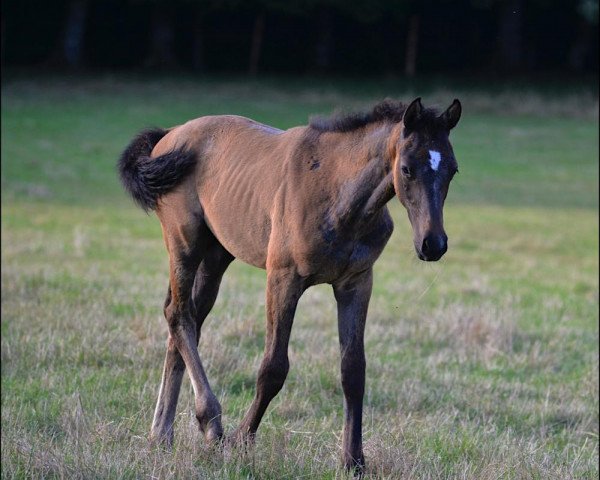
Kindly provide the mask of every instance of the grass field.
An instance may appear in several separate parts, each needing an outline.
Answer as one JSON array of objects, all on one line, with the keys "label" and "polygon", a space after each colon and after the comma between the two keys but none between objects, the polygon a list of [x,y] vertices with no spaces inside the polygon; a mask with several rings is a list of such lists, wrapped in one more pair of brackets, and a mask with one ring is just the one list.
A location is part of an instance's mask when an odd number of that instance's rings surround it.
[{"label": "grass field", "polygon": [[[377,266],[366,337],[367,377],[364,423],[369,478],[564,479],[598,479],[598,96],[594,89],[556,86],[542,91],[523,85],[478,86],[432,81],[420,86],[393,82],[204,79],[182,78],[144,79],[106,76],[98,78],[7,79],[2,86],[2,478],[199,478],[246,479],[345,478],[339,464],[342,407],[334,301],[330,286],[309,289],[300,302],[290,346],[291,369],[286,385],[267,411],[252,452],[213,452],[205,447],[194,420],[192,387],[185,379],[176,422],[176,446],[172,452],[150,447],[147,441],[162,365],[166,335],[162,306],[167,284],[167,260],[157,219],[136,209],[117,184],[116,157],[136,132],[149,125],[170,126],[204,114],[238,113],[281,128],[305,123],[311,113],[327,113],[335,107],[356,108],[387,96],[408,100],[422,94],[425,105],[447,106],[456,95],[463,101],[463,119],[451,136],[460,168],[446,203],[446,226],[451,249],[440,263],[428,264],[416,260],[405,212],[395,199],[390,203],[396,230]],[[200,350],[214,390],[223,405],[225,431],[235,428],[251,400],[264,340],[264,272],[235,262],[225,277],[218,302],[204,327]]]}]

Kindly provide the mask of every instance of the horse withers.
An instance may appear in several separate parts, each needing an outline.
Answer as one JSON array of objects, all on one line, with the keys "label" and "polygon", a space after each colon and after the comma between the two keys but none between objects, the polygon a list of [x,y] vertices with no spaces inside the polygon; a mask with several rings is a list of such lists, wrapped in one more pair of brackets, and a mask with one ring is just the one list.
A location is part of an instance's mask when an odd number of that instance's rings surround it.
[{"label": "horse withers", "polygon": [[173,442],[173,424],[183,373],[187,367],[195,395],[195,411],[199,426],[210,443],[222,440],[221,407],[211,389],[197,349],[202,325],[215,301],[223,274],[235,258],[267,271],[266,300],[266,339],[253,402],[231,439],[237,443],[253,439],[267,406],[283,386],[289,369],[288,346],[297,301],[308,287],[322,283],[331,283],[336,301],[341,355],[341,381],[344,395],[343,464],[359,473],[365,468],[362,446],[362,413],[365,382],[364,331],[373,278],[372,268],[392,233],[393,224],[386,205],[395,195],[406,208],[413,231],[413,241],[419,259],[437,262],[448,249],[443,222],[443,207],[451,179],[458,170],[448,135],[461,116],[461,105],[457,99],[442,113],[423,107],[419,97],[408,105],[388,99],[366,112],[311,119],[310,124],[283,131],[236,115],[205,116],[172,128],[146,130],[135,137],[119,159],[120,177],[126,189],[143,209],[157,211],[169,257],[169,287],[164,309],[169,331],[163,374],[151,431],[151,439],[169,444]]}]

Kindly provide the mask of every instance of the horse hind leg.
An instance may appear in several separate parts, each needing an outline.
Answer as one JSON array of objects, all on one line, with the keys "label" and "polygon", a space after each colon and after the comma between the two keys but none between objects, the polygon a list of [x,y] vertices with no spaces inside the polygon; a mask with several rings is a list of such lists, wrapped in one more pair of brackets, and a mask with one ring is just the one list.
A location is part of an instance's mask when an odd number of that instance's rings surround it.
[{"label": "horse hind leg", "polygon": [[[169,336],[167,346],[162,379],[151,432],[151,438],[172,446],[174,430],[173,426],[178,398],[185,366],[183,359],[176,346],[173,337]],[[192,304],[196,325],[196,344],[198,344],[201,328],[205,320],[215,303],[223,274],[234,258],[214,239],[207,251],[196,273],[193,289]],[[169,287],[164,309],[171,303],[171,291]]]},{"label": "horse hind leg", "polygon": [[[207,255],[207,249],[211,235],[200,213],[180,209],[176,215],[165,216],[165,220],[185,218],[186,223],[177,222],[172,224],[161,219],[166,244],[169,252],[170,274],[170,289],[165,308],[165,315],[169,329],[169,335],[162,382],[153,424],[151,437],[168,443],[172,441],[175,410],[184,369],[187,368],[194,389],[196,415],[200,427],[208,441],[215,441],[222,437],[221,408],[209,385],[197,348],[199,325],[203,322],[211,307],[200,309],[205,313],[199,323],[194,314],[199,310],[193,306],[192,297],[193,286],[203,260]],[[222,273],[217,276],[220,280]],[[200,293],[204,288],[199,288]],[[206,282],[207,288],[210,282]]]},{"label": "horse hind leg", "polygon": [[[167,340],[167,346],[160,389],[153,419],[150,437],[152,441],[165,444],[171,446],[173,442],[174,431],[173,426],[178,398],[185,368],[185,364],[177,348],[173,337],[170,334]],[[165,317],[167,308],[171,302],[171,289],[169,285],[164,307]]]},{"label": "horse hind leg", "polygon": [[196,324],[196,343],[200,338],[201,328],[206,318],[212,309],[217,298],[223,275],[234,258],[213,236],[206,251],[204,258],[197,271],[193,287],[192,302],[195,314]]}]

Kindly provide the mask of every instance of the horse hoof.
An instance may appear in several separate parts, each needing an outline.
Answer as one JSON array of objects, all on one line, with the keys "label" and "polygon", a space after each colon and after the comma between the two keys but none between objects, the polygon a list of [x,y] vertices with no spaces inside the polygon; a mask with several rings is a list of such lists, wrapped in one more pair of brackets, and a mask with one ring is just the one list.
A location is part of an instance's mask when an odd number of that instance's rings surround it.
[{"label": "horse hoof", "polygon": [[167,449],[172,449],[173,445],[174,436],[172,431],[168,433],[156,431],[151,431],[148,440],[151,446],[161,447]]},{"label": "horse hoof", "polygon": [[241,448],[245,449],[253,445],[255,440],[255,435],[248,432],[242,431],[241,429],[237,429],[237,430],[227,437],[226,441],[227,445],[236,448]]},{"label": "horse hoof", "polygon": [[354,478],[360,479],[364,478],[365,472],[365,463],[364,456],[361,455],[357,458],[351,457],[344,460],[344,464],[345,470],[352,473]]},{"label": "horse hoof", "polygon": [[223,432],[221,426],[211,426],[206,430],[205,435],[205,440],[207,444],[217,446],[221,446],[223,442]]}]

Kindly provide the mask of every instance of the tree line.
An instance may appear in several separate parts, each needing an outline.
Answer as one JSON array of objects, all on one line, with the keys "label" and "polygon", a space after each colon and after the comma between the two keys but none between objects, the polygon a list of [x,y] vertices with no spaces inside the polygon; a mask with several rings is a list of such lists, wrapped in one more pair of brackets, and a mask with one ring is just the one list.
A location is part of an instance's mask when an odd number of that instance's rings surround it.
[{"label": "tree line", "polygon": [[370,0],[361,2],[346,0],[59,0],[51,2],[36,0],[14,0],[2,2],[1,53],[3,65],[74,69],[91,68],[148,68],[160,70],[187,70],[199,72],[296,73],[317,72],[386,73],[413,76],[419,73],[476,72],[524,73],[562,71],[574,73],[598,72],[598,0]]}]

